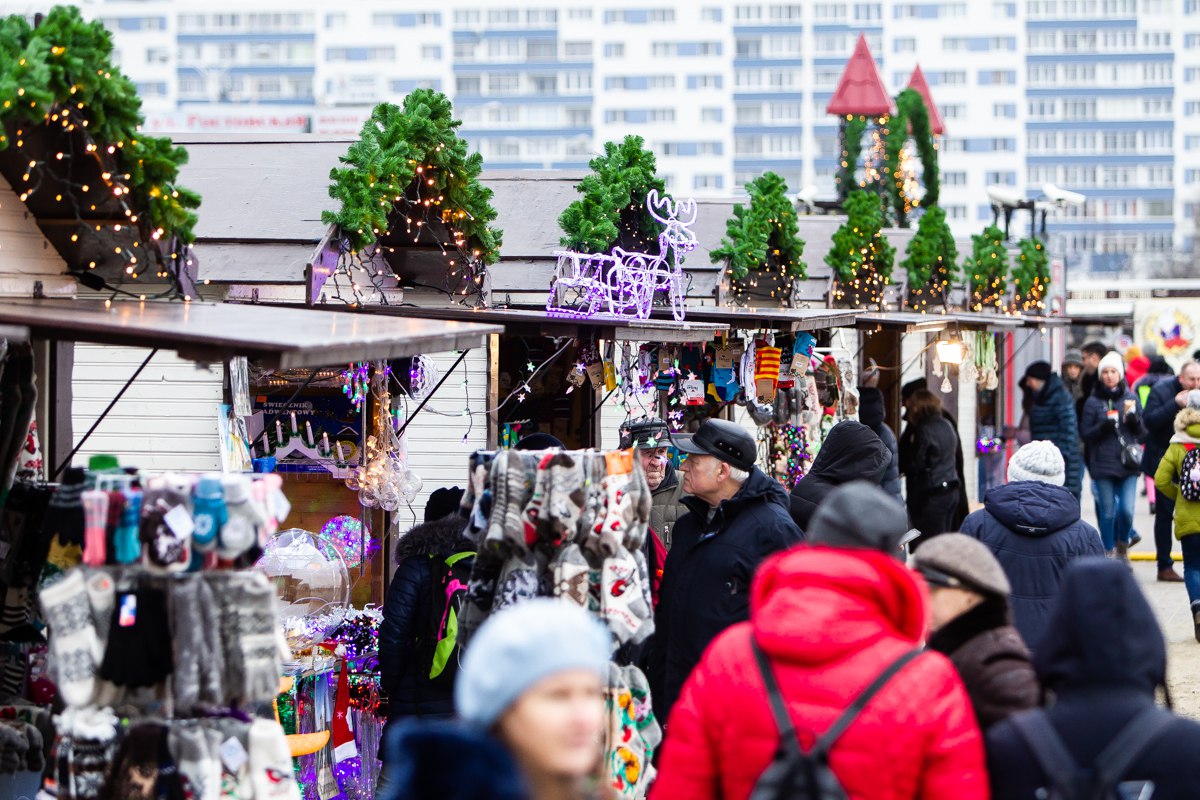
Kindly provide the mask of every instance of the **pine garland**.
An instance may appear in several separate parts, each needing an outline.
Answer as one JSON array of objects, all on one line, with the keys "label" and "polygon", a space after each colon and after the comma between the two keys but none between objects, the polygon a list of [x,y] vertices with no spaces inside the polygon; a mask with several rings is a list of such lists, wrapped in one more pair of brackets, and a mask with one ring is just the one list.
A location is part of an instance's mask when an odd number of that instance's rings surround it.
[{"label": "pine garland", "polygon": [[1003,307],[1003,298],[1006,288],[1006,278],[1009,268],[1009,257],[1004,242],[1004,232],[995,225],[990,225],[980,233],[972,236],[972,254],[964,263],[963,267],[967,274],[971,276],[972,296],[972,309],[979,312],[984,306]]},{"label": "pine garland", "polygon": [[[911,206],[931,207],[936,205],[940,192],[940,177],[936,147],[932,133],[928,110],[920,93],[908,87],[895,98],[897,113],[890,118],[885,139],[885,170],[881,180],[889,180],[887,190],[891,200],[894,218],[899,227],[908,227],[908,214]],[[922,168],[922,182],[926,192],[919,201],[906,196],[901,165],[901,153],[910,136],[915,141]]]},{"label": "pine garland", "polygon": [[885,221],[880,197],[871,191],[859,190],[850,194],[843,206],[848,216],[847,220],[833,235],[832,246],[825,258],[825,263],[833,269],[839,283],[834,296],[840,300],[852,296],[855,305],[861,305],[860,299],[869,304],[880,302],[883,288],[889,281],[894,262],[895,248],[890,245],[882,231]]},{"label": "pine garland", "polygon": [[1022,239],[1018,245],[1019,253],[1012,267],[1011,276],[1015,292],[1014,303],[1024,310],[1040,308],[1050,283],[1049,256],[1043,243],[1037,237]]},{"label": "pine garland", "polygon": [[89,147],[103,163],[108,156],[115,161],[117,173],[107,172],[134,216],[143,218],[137,224],[155,241],[169,242],[173,237],[186,244],[194,241],[195,210],[200,204],[200,195],[176,184],[179,168],[188,161],[185,148],[174,146],[168,138],[140,135],[137,129],[145,122],[135,85],[113,64],[111,36],[99,21],[86,22],[76,7],[56,6],[35,29],[19,14],[0,19],[0,151],[11,144],[3,128],[20,125],[59,125],[68,132],[86,128]]},{"label": "pine garland", "polygon": [[867,118],[863,116],[853,116],[845,119],[842,126],[842,140],[841,144],[842,154],[839,168],[835,176],[839,202],[844,204],[852,191],[858,188],[855,178],[858,162],[861,156],[862,146],[862,139],[867,127]]},{"label": "pine garland", "polygon": [[732,279],[741,281],[753,272],[778,272],[782,277],[805,278],[806,266],[802,258],[805,241],[798,237],[798,218],[793,203],[787,196],[788,187],[784,179],[774,172],[767,172],[744,186],[750,198],[748,205],[735,204],[732,217],[727,220],[726,235],[719,246],[710,252],[711,259],[727,261]]},{"label": "pine garland", "polygon": [[926,210],[919,220],[916,234],[909,242],[906,249],[907,257],[901,264],[906,270],[910,287],[924,286],[930,284],[936,287],[944,287],[958,277],[957,263],[958,253],[954,238],[946,219],[946,214],[943,209],[936,207]]},{"label": "pine garland", "polygon": [[645,251],[651,248],[664,227],[647,212],[645,202],[647,194],[654,188],[662,195],[666,194],[665,184],[657,175],[656,159],[652,151],[644,147],[643,137],[629,135],[619,144],[612,142],[605,143],[604,153],[588,162],[592,171],[576,187],[582,198],[570,203],[557,220],[565,235],[559,241],[564,248],[580,252],[606,253],[618,245],[629,251]]},{"label": "pine garland", "polygon": [[322,222],[338,225],[352,252],[362,251],[390,230],[398,218],[419,236],[424,228],[437,239],[437,234],[426,226],[441,222],[456,249],[486,265],[498,260],[503,231],[490,225],[498,215],[491,203],[492,191],[478,182],[483,160],[481,154],[469,152],[467,143],[455,133],[461,122],[453,117],[452,106],[445,94],[429,89],[416,89],[405,98],[401,107],[387,102],[376,105],[357,139],[340,160],[347,166],[331,169],[329,195],[339,202],[339,210],[322,213]]}]

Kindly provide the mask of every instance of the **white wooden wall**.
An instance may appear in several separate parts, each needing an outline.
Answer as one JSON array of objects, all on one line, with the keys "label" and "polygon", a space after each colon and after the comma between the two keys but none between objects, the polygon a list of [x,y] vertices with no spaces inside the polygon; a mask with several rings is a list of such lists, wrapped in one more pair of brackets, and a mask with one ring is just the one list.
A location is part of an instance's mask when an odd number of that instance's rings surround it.
[{"label": "white wooden wall", "polygon": [[40,281],[47,296],[71,297],[75,295],[76,281],[66,274],[66,263],[44,237],[23,203],[4,178],[0,176],[0,297],[32,297],[35,282]]},{"label": "white wooden wall", "polygon": [[[122,465],[137,466],[151,473],[172,470],[195,472],[220,470],[217,428],[218,408],[222,398],[222,373],[219,365],[210,370],[201,369],[168,351],[159,351],[153,358],[73,461],[77,465],[85,465],[89,455],[107,452],[119,456]],[[146,349],[76,344],[72,410],[75,444],[79,441],[150,351]]]}]

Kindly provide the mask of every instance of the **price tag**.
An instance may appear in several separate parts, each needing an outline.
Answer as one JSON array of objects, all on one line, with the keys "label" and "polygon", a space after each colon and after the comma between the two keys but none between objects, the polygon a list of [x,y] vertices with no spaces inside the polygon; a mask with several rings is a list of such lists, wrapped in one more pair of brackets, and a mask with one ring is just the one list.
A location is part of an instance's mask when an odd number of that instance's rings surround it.
[{"label": "price tag", "polygon": [[177,505],[165,514],[163,518],[164,522],[178,538],[183,539],[190,538],[195,528],[194,520],[184,505]]},{"label": "price tag", "polygon": [[673,348],[664,346],[659,349],[658,354],[658,367],[659,371],[666,371],[674,368],[675,357]]},{"label": "price tag", "polygon": [[715,350],[715,367],[721,369],[731,369],[733,365],[733,360],[734,356],[732,348],[727,343]]},{"label": "price tag", "polygon": [[248,753],[238,738],[230,737],[223,742],[219,748],[220,758],[227,772],[236,776],[248,761]]},{"label": "price tag", "polygon": [[700,380],[686,380],[682,382],[682,388],[685,400],[685,405],[692,406],[704,405],[704,382]]},{"label": "price tag", "polygon": [[136,624],[137,610],[137,598],[136,594],[128,593],[120,596],[118,623],[119,627],[131,627]]},{"label": "price tag", "polygon": [[587,365],[586,369],[588,377],[593,388],[599,390],[604,384],[604,365],[598,360]]}]

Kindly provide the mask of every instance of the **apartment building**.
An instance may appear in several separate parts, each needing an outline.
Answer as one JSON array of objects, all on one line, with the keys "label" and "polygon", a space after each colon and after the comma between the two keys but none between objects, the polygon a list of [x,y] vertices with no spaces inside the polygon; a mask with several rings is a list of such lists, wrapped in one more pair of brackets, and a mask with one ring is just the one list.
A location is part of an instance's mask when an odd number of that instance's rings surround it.
[{"label": "apartment building", "polygon": [[451,96],[463,121],[462,134],[483,154],[490,169],[582,169],[604,142],[637,132],[653,147],[673,192],[726,197],[769,168],[797,189],[811,185],[831,197],[838,158],[837,120],[824,112],[857,37],[865,34],[890,92],[900,91],[919,62],[947,124],[941,146],[942,201],[957,235],[965,237],[992,220],[986,187],[998,185],[1038,198],[1048,182],[1086,195],[1084,207],[1062,210],[1052,222],[1052,247],[1078,272],[1099,274],[1166,270],[1178,251],[1191,251],[1200,207],[1200,0],[928,0],[924,2],[729,2],[725,0],[563,0],[557,4],[488,0],[318,2],[314,0],[113,0],[84,6],[112,29],[122,66],[142,90],[151,129],[354,132],[375,101],[398,101],[415,87],[436,87]]}]

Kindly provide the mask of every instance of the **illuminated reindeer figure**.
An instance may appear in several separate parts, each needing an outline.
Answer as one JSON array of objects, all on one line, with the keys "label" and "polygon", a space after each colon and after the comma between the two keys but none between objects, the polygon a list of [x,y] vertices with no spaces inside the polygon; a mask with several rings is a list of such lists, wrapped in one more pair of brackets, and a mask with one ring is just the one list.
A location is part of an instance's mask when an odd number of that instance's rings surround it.
[{"label": "illuminated reindeer figure", "polygon": [[674,320],[683,321],[686,311],[686,287],[682,266],[685,256],[697,247],[697,240],[690,228],[697,218],[697,207],[693,199],[678,204],[669,197],[660,198],[656,190],[651,190],[646,197],[647,211],[666,228],[658,236],[659,250],[657,254],[630,252],[618,247],[609,254],[584,254],[573,251],[556,251],[557,262],[547,303],[547,313],[590,316],[603,309],[611,314],[645,319],[649,317],[656,292],[666,292]]}]

